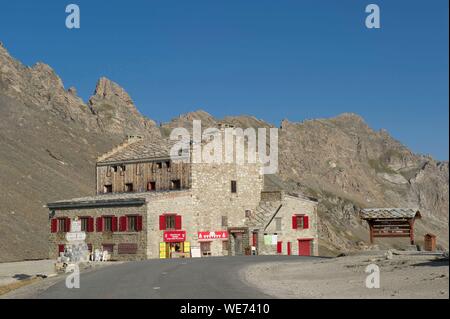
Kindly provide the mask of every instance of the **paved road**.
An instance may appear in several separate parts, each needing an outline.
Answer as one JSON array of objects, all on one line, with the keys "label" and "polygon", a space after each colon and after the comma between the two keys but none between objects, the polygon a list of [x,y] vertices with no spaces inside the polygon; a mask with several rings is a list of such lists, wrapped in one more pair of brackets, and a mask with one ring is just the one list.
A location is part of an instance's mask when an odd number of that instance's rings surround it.
[{"label": "paved road", "polygon": [[239,270],[248,265],[263,262],[311,260],[316,257],[278,256],[244,256],[240,257],[220,257],[185,259],[151,260],[125,263],[107,267],[87,273],[81,273],[80,288],[68,289],[65,285],[65,279],[38,294],[37,298],[178,298],[182,299],[189,298],[215,298],[231,298],[235,299],[244,298],[268,298],[270,297],[255,288],[247,286],[244,282],[239,279]]}]

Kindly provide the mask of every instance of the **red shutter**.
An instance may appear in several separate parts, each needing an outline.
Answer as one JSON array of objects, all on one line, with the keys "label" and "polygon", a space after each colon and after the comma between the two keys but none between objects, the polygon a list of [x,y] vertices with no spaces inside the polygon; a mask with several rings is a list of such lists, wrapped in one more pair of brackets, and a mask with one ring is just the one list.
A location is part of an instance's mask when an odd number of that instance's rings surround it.
[{"label": "red shutter", "polygon": [[293,229],[297,229],[297,216],[295,215],[293,216],[292,217],[292,227]]},{"label": "red shutter", "polygon": [[278,241],[277,244],[277,253],[280,254],[282,253],[282,241]]},{"label": "red shutter", "polygon": [[137,216],[137,231],[142,231],[142,227],[143,225],[142,220],[142,216],[138,215],[140,216]]},{"label": "red shutter", "polygon": [[166,222],[165,217],[164,215],[160,215],[159,218],[159,229],[161,230],[165,230],[166,228]]},{"label": "red shutter", "polygon": [[98,232],[102,232],[103,230],[103,218],[101,217],[97,217],[96,220],[96,231]]},{"label": "red shutter", "polygon": [[63,244],[59,244],[58,247],[58,255],[59,257],[59,253],[64,252],[65,245]]},{"label": "red shutter", "polygon": [[291,255],[291,242],[287,242],[287,254],[290,255]]},{"label": "red shutter", "polygon": [[71,224],[71,219],[67,217],[65,220],[65,230],[66,232],[70,232]]},{"label": "red shutter", "polygon": [[87,233],[88,232],[93,232],[94,230],[94,218],[92,217],[88,217]]},{"label": "red shutter", "polygon": [[57,219],[55,218],[53,219],[51,219],[51,232],[53,233],[57,232]]},{"label": "red shutter", "polygon": [[111,227],[112,232],[116,232],[117,230],[117,226],[118,218],[114,216],[112,218],[112,223]]},{"label": "red shutter", "polygon": [[305,215],[304,217],[303,215],[303,227],[304,229],[308,229],[309,227],[309,217]]},{"label": "red shutter", "polygon": [[175,229],[182,229],[182,216],[180,215],[176,215],[175,218]]},{"label": "red shutter", "polygon": [[125,216],[121,216],[119,219],[119,231],[122,231],[123,232],[127,230],[127,217]]}]

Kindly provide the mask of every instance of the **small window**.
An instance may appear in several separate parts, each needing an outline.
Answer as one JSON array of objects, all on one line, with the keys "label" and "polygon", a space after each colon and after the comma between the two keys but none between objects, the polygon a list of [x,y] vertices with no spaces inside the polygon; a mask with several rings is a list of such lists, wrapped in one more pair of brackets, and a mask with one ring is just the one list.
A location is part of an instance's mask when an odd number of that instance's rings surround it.
[{"label": "small window", "polygon": [[200,246],[202,255],[205,256],[210,256],[211,254],[211,242],[200,242]]},{"label": "small window", "polygon": [[164,162],[166,163],[167,172],[168,170],[170,173],[171,167],[171,162],[169,161]]},{"label": "small window", "polygon": [[108,253],[112,255],[114,251],[114,244],[102,244],[102,250],[104,250],[108,251]]},{"label": "small window", "polygon": [[106,176],[109,177],[111,176],[111,172],[112,170],[111,166],[107,166],[106,171]]},{"label": "small window", "polygon": [[176,216],[174,215],[166,215],[165,217],[166,229],[175,229],[176,226],[175,223]]},{"label": "small window", "polygon": [[225,241],[222,241],[222,250],[227,251],[229,250],[229,242],[227,240],[223,240]]},{"label": "small window", "polygon": [[121,165],[121,171],[125,172],[126,170],[126,165]]},{"label": "small window", "polygon": [[251,216],[251,210],[245,210],[245,216],[246,218],[250,218]]},{"label": "small window", "polygon": [[116,165],[112,166],[111,168],[113,172],[117,172],[118,170],[118,166]]},{"label": "small window", "polygon": [[162,162],[157,162],[156,165],[157,168],[160,169],[162,168]]},{"label": "small window", "polygon": [[299,229],[303,229],[304,227],[304,216],[302,215],[298,215],[296,216],[297,222],[297,228]]},{"label": "small window", "polygon": [[275,219],[276,231],[280,231],[282,230],[281,217],[276,217]]},{"label": "small window", "polygon": [[171,189],[173,190],[177,190],[181,189],[181,181],[179,180],[172,180],[171,183]]},{"label": "small window", "polygon": [[147,183],[147,191],[155,191],[156,189],[156,183],[155,181],[151,181]]},{"label": "small window", "polygon": [[104,185],[104,193],[112,193],[112,185]]},{"label": "small window", "polygon": [[67,227],[66,227],[67,225],[66,218],[58,218],[57,221],[58,219],[58,224],[57,228],[58,232],[67,232]]},{"label": "small window", "polygon": [[133,192],[133,184],[131,183],[126,183],[125,186],[125,191],[128,192]]},{"label": "small window", "polygon": [[106,231],[112,231],[112,217],[103,217],[103,230]]},{"label": "small window", "polygon": [[237,181],[232,180],[231,183],[231,193],[237,193]]},{"label": "small window", "polygon": [[81,226],[81,231],[87,232],[88,230],[88,222],[89,218],[87,217],[82,217],[80,218]]},{"label": "small window", "polygon": [[226,216],[222,216],[222,227],[227,227],[228,225],[228,217]]},{"label": "small window", "polygon": [[134,232],[138,230],[137,225],[137,216],[127,216],[127,231],[132,232]]}]

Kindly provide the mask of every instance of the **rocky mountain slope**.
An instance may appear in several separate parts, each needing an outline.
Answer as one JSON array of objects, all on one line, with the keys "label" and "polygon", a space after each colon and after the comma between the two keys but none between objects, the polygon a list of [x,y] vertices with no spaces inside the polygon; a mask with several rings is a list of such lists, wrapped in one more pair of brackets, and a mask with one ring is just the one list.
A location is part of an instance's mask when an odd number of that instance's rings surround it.
[{"label": "rocky mountain slope", "polygon": [[[75,88],[65,89],[61,80],[48,65],[40,63],[28,68],[12,57],[0,43],[0,170],[0,261],[42,258],[47,256],[46,246],[48,210],[42,206],[49,201],[92,194],[94,190],[94,169],[96,157],[120,143],[126,135],[137,134],[156,140],[168,135],[172,128],[181,126],[189,128],[193,119],[200,119],[204,128],[217,125],[222,121],[241,127],[272,127],[272,125],[251,116],[228,117],[220,120],[203,111],[188,113],[158,127],[153,121],[141,115],[124,89],[106,78],[100,78],[92,96],[86,104],[77,96]],[[367,238],[367,228],[357,217],[358,207],[393,206],[417,207],[422,210],[423,220],[418,222],[416,234],[419,238],[427,231],[436,232],[440,244],[448,248],[448,162],[438,162],[429,157],[414,154],[383,131],[377,132],[370,129],[361,118],[353,114],[344,114],[335,118],[315,120],[298,123],[283,121],[280,128],[279,177],[291,188],[319,198],[321,253],[333,253],[340,250],[359,249]],[[386,245],[399,245],[398,241],[385,241]]]},{"label": "rocky mountain slope", "polygon": [[95,187],[94,173],[96,157],[121,142],[127,134],[141,134],[156,139],[160,138],[159,130],[153,121],[142,116],[137,110],[127,93],[116,84],[105,78],[99,80],[93,95],[87,105],[78,97],[74,88],[65,89],[61,80],[49,66],[41,63],[28,68],[10,56],[4,47],[0,46],[0,181],[0,261],[41,258],[46,256],[47,227],[48,211],[43,207],[47,202],[64,198],[93,194]]}]

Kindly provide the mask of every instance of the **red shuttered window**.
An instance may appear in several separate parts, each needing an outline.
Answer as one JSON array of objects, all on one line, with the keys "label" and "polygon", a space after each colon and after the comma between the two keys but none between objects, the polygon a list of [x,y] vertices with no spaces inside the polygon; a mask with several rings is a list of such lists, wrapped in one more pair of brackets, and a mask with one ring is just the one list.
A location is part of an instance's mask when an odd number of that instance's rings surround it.
[{"label": "red shuttered window", "polygon": [[53,233],[57,232],[57,227],[58,223],[57,225],[58,222],[56,218],[55,218],[51,220],[51,232]]},{"label": "red shuttered window", "polygon": [[304,217],[303,215],[303,227],[304,229],[308,229],[309,227],[309,217],[305,215]]},{"label": "red shuttered window", "polygon": [[182,229],[182,216],[178,215],[176,215],[175,218],[175,229],[180,230],[178,229]]},{"label": "red shuttered window", "polygon": [[88,217],[87,232],[93,232],[94,230],[94,218],[92,217]]},{"label": "red shuttered window", "polygon": [[65,220],[65,232],[70,232],[71,220],[71,219],[67,217]]},{"label": "red shuttered window", "polygon": [[97,217],[96,220],[96,231],[98,232],[102,232],[103,230],[103,218],[101,217]]},{"label": "red shuttered window", "polygon": [[292,216],[292,228],[295,229],[308,229],[309,227],[309,217],[305,215],[296,215]]},{"label": "red shuttered window", "polygon": [[127,217],[125,216],[121,216],[119,219],[119,231],[123,232],[127,231]]},{"label": "red shuttered window", "polygon": [[160,215],[159,218],[159,229],[162,230],[166,230],[166,220],[164,215]]},{"label": "red shuttered window", "polygon": [[118,223],[118,218],[114,216],[112,217],[111,218],[111,230],[112,232],[116,232],[118,228],[117,229]]},{"label": "red shuttered window", "polygon": [[295,215],[293,216],[292,217],[292,227],[293,229],[297,229],[297,216]]},{"label": "red shuttered window", "polygon": [[140,216],[137,216],[137,229],[135,230],[139,231],[142,231],[143,223],[142,216],[138,215]]},{"label": "red shuttered window", "polygon": [[58,257],[60,252],[61,253],[64,252],[65,246],[64,244],[59,244],[58,247]]}]

